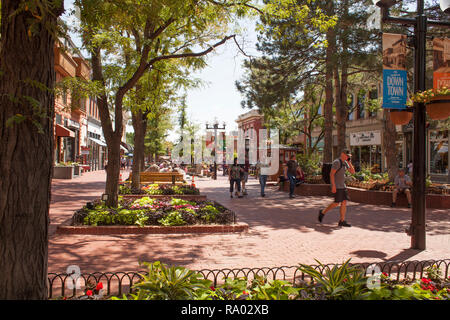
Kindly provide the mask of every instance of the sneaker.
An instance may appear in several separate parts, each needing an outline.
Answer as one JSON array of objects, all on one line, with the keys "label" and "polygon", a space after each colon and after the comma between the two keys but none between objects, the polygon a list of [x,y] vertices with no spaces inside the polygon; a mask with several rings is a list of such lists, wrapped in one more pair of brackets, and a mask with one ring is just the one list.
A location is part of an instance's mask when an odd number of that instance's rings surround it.
[{"label": "sneaker", "polygon": [[231,193],[230,198],[233,198],[233,195]]},{"label": "sneaker", "polygon": [[265,197],[265,194],[261,194],[262,197]]},{"label": "sneaker", "polygon": [[408,203],[408,208],[411,208],[411,203]]},{"label": "sneaker", "polygon": [[289,195],[290,200],[291,199],[295,198],[295,196],[293,195]]},{"label": "sneaker", "polygon": [[322,212],[324,211],[320,210],[319,211],[318,219],[320,223],[322,223],[324,215]]},{"label": "sneaker", "polygon": [[392,202],[391,206],[393,209],[396,205],[396,203],[394,202]]},{"label": "sneaker", "polygon": [[350,223],[349,225],[345,220],[343,221],[339,221],[338,226],[351,227]]},{"label": "sneaker", "polygon": [[239,195],[238,198],[243,198],[243,195]]}]

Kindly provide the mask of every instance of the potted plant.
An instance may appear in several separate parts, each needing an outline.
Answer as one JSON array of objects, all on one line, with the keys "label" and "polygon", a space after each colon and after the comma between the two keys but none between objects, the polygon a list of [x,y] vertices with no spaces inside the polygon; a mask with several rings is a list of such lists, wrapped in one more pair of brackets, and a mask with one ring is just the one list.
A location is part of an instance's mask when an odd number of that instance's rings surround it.
[{"label": "potted plant", "polygon": [[389,114],[392,122],[397,125],[405,125],[409,123],[412,118],[413,115],[411,110],[406,110],[400,109],[402,110],[398,110],[392,109],[394,110],[390,110]]},{"label": "potted plant", "polygon": [[74,166],[69,163],[62,162],[56,163],[53,168],[53,178],[56,179],[72,179],[74,176]]},{"label": "potted plant", "polygon": [[417,102],[426,104],[426,109],[429,117],[434,120],[444,120],[450,117],[450,89],[446,87],[444,87],[437,89],[430,89],[422,92],[418,92],[414,94],[411,98],[411,102]]}]

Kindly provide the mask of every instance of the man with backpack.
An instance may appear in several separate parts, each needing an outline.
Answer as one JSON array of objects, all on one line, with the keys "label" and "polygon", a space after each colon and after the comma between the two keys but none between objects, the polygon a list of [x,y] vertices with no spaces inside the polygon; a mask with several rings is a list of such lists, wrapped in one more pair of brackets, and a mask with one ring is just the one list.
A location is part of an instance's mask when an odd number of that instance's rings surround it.
[{"label": "man with backpack", "polygon": [[325,214],[332,209],[340,205],[340,218],[338,226],[350,227],[352,226],[345,221],[347,199],[349,201],[347,189],[345,183],[345,174],[346,170],[353,174],[356,172],[351,162],[351,153],[348,149],[344,149],[341,153],[339,158],[333,161],[330,174],[330,180],[332,192],[335,198],[334,202],[329,205],[328,207],[321,211],[320,209],[318,219],[321,224]]}]

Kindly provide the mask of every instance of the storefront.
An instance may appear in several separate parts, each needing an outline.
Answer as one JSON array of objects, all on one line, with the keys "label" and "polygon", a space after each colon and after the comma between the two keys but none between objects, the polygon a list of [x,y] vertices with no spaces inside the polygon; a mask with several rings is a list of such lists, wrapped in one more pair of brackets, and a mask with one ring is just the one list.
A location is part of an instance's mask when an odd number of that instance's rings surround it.
[{"label": "storefront", "polygon": [[75,140],[76,136],[75,132],[64,126],[59,124],[55,124],[55,146],[56,144],[55,152],[55,156],[54,158],[56,163],[63,162],[74,161],[75,157]]},{"label": "storefront", "polygon": [[444,182],[449,182],[449,152],[448,148],[449,144],[449,131],[436,129],[437,130],[428,130],[428,150],[427,154],[428,162],[428,174],[431,176],[432,180]]},{"label": "storefront", "polygon": [[88,131],[87,145],[89,153],[86,158],[87,163],[86,164],[90,166],[90,171],[100,170],[104,169],[104,167],[107,161],[107,146],[103,138],[103,133],[100,124],[93,120],[89,118],[87,133]]},{"label": "storefront", "polygon": [[352,161],[357,171],[361,170],[362,166],[369,166],[377,171],[382,171],[382,161],[381,138],[381,132],[378,130],[374,131],[354,132],[349,134],[350,140],[350,144],[352,155]]}]

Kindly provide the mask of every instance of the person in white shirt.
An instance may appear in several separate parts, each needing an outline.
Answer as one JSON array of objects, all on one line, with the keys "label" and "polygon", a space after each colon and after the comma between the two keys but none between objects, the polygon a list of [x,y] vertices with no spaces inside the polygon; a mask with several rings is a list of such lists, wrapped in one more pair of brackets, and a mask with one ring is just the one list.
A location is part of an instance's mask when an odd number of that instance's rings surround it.
[{"label": "person in white shirt", "polygon": [[408,208],[411,208],[411,196],[410,187],[412,186],[412,182],[409,176],[404,174],[406,173],[404,169],[399,169],[398,175],[396,176],[394,180],[395,188],[393,192],[393,200],[391,207],[395,207],[396,206],[396,202],[397,196],[399,193],[405,193],[408,201]]}]

